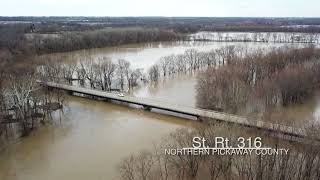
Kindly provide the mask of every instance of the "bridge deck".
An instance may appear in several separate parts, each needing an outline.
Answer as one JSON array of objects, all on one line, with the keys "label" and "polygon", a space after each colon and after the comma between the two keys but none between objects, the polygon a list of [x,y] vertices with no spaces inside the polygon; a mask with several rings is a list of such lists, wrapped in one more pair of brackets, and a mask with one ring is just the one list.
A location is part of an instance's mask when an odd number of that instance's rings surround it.
[{"label": "bridge deck", "polygon": [[82,94],[87,95],[103,98],[140,105],[150,108],[155,108],[173,112],[204,118],[214,119],[231,123],[235,123],[241,125],[275,132],[280,133],[286,135],[303,138],[306,137],[306,133],[303,129],[291,127],[283,125],[266,122],[258,120],[252,120],[245,117],[230,114],[209,110],[202,109],[181,105],[170,103],[160,101],[146,98],[136,97],[129,96],[121,97],[116,94],[102,91],[85,88],[73,86],[51,82],[42,83],[42,85],[49,87]]}]

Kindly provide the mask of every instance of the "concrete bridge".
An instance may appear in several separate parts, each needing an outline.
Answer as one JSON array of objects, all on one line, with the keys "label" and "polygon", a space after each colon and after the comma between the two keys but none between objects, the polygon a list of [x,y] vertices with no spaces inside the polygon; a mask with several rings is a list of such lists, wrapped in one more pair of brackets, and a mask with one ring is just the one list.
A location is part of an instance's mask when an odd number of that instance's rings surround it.
[{"label": "concrete bridge", "polygon": [[41,82],[42,85],[49,88],[53,88],[63,90],[69,92],[70,94],[77,93],[84,95],[89,95],[86,97],[95,97],[102,98],[108,100],[114,100],[143,106],[145,109],[150,110],[154,108],[177,113],[194,116],[200,119],[207,119],[216,120],[239,125],[276,133],[277,135],[286,136],[286,139],[291,138],[288,140],[295,138],[299,139],[303,139],[307,138],[307,134],[305,130],[301,128],[297,128],[291,127],[284,125],[271,123],[259,120],[254,120],[239,116],[220,112],[181,105],[170,103],[160,101],[146,98],[127,96],[121,97],[116,94],[97,90],[56,83],[52,82]]}]

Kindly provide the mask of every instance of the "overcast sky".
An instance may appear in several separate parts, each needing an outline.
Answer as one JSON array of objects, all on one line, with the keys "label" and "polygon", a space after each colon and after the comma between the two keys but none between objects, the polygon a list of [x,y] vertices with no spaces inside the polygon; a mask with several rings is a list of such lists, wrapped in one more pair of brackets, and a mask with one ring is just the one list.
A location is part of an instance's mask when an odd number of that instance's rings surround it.
[{"label": "overcast sky", "polygon": [[214,16],[227,17],[231,16],[234,17],[238,16],[253,17],[320,17],[320,0],[1,0],[0,7],[0,16],[206,16],[210,17]]}]

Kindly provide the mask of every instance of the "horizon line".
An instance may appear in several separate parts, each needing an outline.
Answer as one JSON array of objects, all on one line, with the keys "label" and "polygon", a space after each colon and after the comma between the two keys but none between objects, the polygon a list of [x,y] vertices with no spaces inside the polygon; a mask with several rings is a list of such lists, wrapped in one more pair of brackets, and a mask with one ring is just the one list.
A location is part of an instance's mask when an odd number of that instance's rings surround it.
[{"label": "horizon line", "polygon": [[43,17],[47,18],[52,17],[81,17],[100,18],[108,17],[123,18],[141,18],[145,17],[146,18],[150,17],[167,18],[280,18],[297,18],[295,19],[304,18],[320,18],[320,16],[152,16],[154,15],[148,16],[149,15],[145,16],[97,16],[91,15],[87,16],[81,15],[13,15],[15,16],[7,15],[0,15],[1,18],[5,18],[24,17]]}]

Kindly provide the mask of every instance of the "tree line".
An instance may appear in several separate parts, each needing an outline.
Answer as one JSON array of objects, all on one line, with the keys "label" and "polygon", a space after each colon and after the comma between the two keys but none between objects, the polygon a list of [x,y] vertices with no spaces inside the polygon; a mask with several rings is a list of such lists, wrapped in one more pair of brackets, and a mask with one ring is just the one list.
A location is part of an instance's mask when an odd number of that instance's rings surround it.
[{"label": "tree line", "polygon": [[98,48],[110,46],[115,46],[134,43],[150,42],[165,41],[171,41],[179,39],[179,35],[172,31],[153,28],[144,29],[142,28],[109,28],[111,29],[106,29],[90,31],[76,32],[70,32],[60,33],[55,36],[45,36],[35,34],[32,38],[32,44],[31,48],[35,50],[38,53],[42,53],[65,52],[72,51],[81,49]]},{"label": "tree line", "polygon": [[218,31],[233,31],[250,32],[254,31],[265,32],[295,32],[308,31],[310,32],[319,31],[320,19],[318,18],[259,18],[237,17],[0,17],[0,20],[4,22],[20,22],[24,24],[32,22],[37,25],[37,32],[46,33],[50,33],[64,31],[94,30],[95,29],[110,27],[154,27],[166,29],[171,29],[177,32],[182,32],[189,33],[203,30]]},{"label": "tree line", "polygon": [[256,25],[248,24],[244,24],[242,25],[220,26],[208,26],[204,27],[201,29],[202,31],[217,32],[287,32],[292,33],[290,32],[303,33],[320,33],[320,30],[319,25],[310,25],[298,27],[302,24],[298,24],[295,28],[294,25],[290,26],[285,26],[273,25],[267,24],[269,25]]},{"label": "tree line", "polygon": [[45,82],[48,81],[66,83],[72,85],[78,85],[84,87],[88,87],[94,89],[98,89],[104,91],[129,91],[134,87],[138,85],[138,82],[146,82],[147,80],[142,68],[132,68],[130,62],[124,59],[119,59],[115,61],[107,57],[100,57],[97,59],[87,56],[82,57],[76,62],[69,62],[61,61],[60,56],[51,56],[44,64],[42,60],[42,65],[38,66],[38,71],[41,76],[41,80]]},{"label": "tree line", "polygon": [[215,33],[209,32],[201,32],[194,34],[190,35],[191,40],[198,41],[206,41],[227,42],[262,42],[269,43],[267,42],[280,43],[308,43],[312,44],[319,43],[319,34],[317,33],[290,33],[268,32],[262,32],[240,33],[236,33],[234,34],[226,32],[219,32]]},{"label": "tree line", "polygon": [[[83,31],[76,31],[66,32],[62,31],[51,34],[43,34],[31,31],[34,27],[29,23],[21,24],[0,25],[0,64],[7,65],[16,64],[16,61],[26,61],[31,59],[27,57],[32,57],[38,54],[73,51],[83,49],[107,47],[108,46],[115,46],[134,43],[165,41],[181,40],[185,37],[171,30],[155,28],[127,27],[120,28],[112,27],[105,29],[98,29]],[[36,24],[35,28],[37,28]]]},{"label": "tree line", "polygon": [[148,76],[150,81],[155,82],[162,78],[166,78],[175,75],[189,73],[194,73],[211,67],[215,68],[226,64],[232,59],[236,57],[241,56],[248,52],[248,49],[243,47],[237,46],[225,46],[220,48],[209,50],[204,52],[194,49],[188,49],[182,54],[174,54],[167,56],[163,57],[148,70]]},{"label": "tree line", "polygon": [[241,47],[231,46],[226,46],[206,52],[201,52],[194,49],[188,49],[182,54],[172,55],[161,57],[159,61],[145,71],[143,68],[132,68],[130,62],[124,59],[111,59],[107,57],[102,57],[94,58],[86,54],[81,57],[75,57],[69,61],[63,60],[66,58],[60,55],[42,56],[38,61],[41,63],[37,69],[41,75],[43,81],[50,81],[78,85],[95,89],[99,89],[105,91],[111,91],[115,89],[122,91],[130,90],[141,83],[156,82],[164,78],[170,78],[175,75],[188,73],[192,73],[211,67],[217,67],[226,64],[229,59],[240,53],[244,53],[244,49],[240,51]]}]

